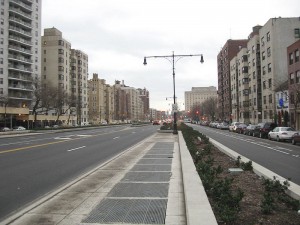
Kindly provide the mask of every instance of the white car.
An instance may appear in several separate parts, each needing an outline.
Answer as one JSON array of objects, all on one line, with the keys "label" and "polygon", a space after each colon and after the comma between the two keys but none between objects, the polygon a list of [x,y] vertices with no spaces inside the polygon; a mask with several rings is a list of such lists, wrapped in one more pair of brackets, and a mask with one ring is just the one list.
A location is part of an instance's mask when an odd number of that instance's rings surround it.
[{"label": "white car", "polygon": [[282,141],[287,140],[291,140],[293,135],[298,132],[293,129],[294,128],[288,127],[277,127],[268,133],[268,139],[271,140]]},{"label": "white car", "polygon": [[238,122],[232,122],[230,126],[229,127],[229,131],[236,132],[236,130],[238,126],[239,125],[242,123]]},{"label": "white car", "polygon": [[27,129],[22,126],[17,126],[16,128],[15,126],[13,130],[18,131],[22,131]]}]

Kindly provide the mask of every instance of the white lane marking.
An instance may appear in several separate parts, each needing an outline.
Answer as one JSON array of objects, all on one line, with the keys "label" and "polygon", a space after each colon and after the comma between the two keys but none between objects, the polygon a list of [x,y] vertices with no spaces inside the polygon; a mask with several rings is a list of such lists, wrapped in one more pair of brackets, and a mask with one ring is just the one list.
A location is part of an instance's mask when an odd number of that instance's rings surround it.
[{"label": "white lane marking", "polygon": [[[266,146],[271,144],[268,143],[262,142],[261,141],[257,142],[256,142],[250,139],[245,139],[237,137],[236,136],[231,134],[232,135],[225,134],[222,132],[214,132],[216,133],[236,139],[240,140],[253,144],[263,147],[279,152],[287,155],[289,155],[291,154],[283,151],[280,151],[283,150],[290,151],[294,151],[292,150],[278,146],[272,147]],[[278,151],[278,147],[280,149],[282,150],[279,150]]]},{"label": "white lane marking", "polygon": [[82,146],[77,148],[66,150],[69,152],[73,151],[84,148],[87,146]]},{"label": "white lane marking", "polygon": [[133,131],[132,134],[137,133]]},{"label": "white lane marking", "polygon": [[69,137],[57,137],[53,139],[59,139],[68,140],[72,139]]},{"label": "white lane marking", "polygon": [[93,135],[77,135],[75,136],[82,137],[91,137]]},{"label": "white lane marking", "polygon": [[113,139],[117,139],[120,138],[119,135],[118,137],[114,137]]}]

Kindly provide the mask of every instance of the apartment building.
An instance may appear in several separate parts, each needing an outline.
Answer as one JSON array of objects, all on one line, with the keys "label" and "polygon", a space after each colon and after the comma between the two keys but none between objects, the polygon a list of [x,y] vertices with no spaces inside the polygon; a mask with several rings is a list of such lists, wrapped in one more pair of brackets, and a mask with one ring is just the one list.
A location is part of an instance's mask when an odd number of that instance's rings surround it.
[{"label": "apartment building", "polygon": [[110,91],[111,89],[109,85],[107,85],[105,80],[99,78],[97,73],[93,73],[93,78],[88,81],[88,85],[89,107],[89,119],[90,123],[95,124],[100,124],[108,122],[111,122],[110,114],[111,116],[113,111],[111,107],[115,104],[109,104],[114,100],[110,98],[113,96]]},{"label": "apartment building", "polygon": [[259,29],[263,26],[254,26],[252,32],[248,38],[247,48],[248,68],[249,93],[249,122],[254,123],[252,124],[257,124],[262,121],[262,113],[261,115],[262,108],[262,104],[261,81],[261,69],[260,50],[260,46]]},{"label": "apartment building", "polygon": [[216,87],[212,86],[208,87],[192,87],[191,91],[185,91],[185,110],[186,112],[191,110],[193,107],[193,106],[202,104],[204,102],[208,99],[213,98],[217,98],[217,91]]},{"label": "apartment building", "polygon": [[295,127],[298,131],[300,128],[300,59],[299,55],[300,47],[300,25],[299,27],[294,29],[294,34],[295,36],[298,40],[289,46],[288,46],[287,50],[288,76],[289,76],[288,83],[288,92],[290,107],[290,118],[291,126]]},{"label": "apartment building", "polygon": [[40,53],[41,49],[40,45],[41,25],[41,1],[19,0],[1,0],[0,25],[1,36],[0,37],[0,95],[2,98],[0,105],[0,111],[1,117],[4,111],[11,116],[10,120],[17,121],[20,114],[23,117],[19,120],[28,120],[29,111],[33,100],[33,84],[36,78],[40,77],[41,68],[40,63]]},{"label": "apartment building", "polygon": [[70,67],[71,65],[69,78],[70,80],[70,90],[69,94],[75,102],[76,110],[77,120],[77,124],[84,124],[88,123],[89,120],[88,115],[88,84],[87,86],[88,78],[88,55],[82,51],[81,50],[71,49],[70,62]]},{"label": "apartment building", "polygon": [[[53,27],[44,29],[44,36],[42,36],[42,52],[41,56],[42,62],[42,84],[43,88],[50,88],[60,93],[67,98],[62,107],[62,117],[59,119],[64,123],[68,120],[69,125],[71,117],[71,124],[75,125],[76,124],[80,125],[88,122],[88,103],[87,94],[88,66],[88,55],[82,51],[71,48],[71,43],[62,36],[62,32]],[[59,112],[56,110],[49,113],[53,115]]]},{"label": "apartment building", "polygon": [[297,40],[294,33],[295,29],[299,29],[300,25],[299,16],[294,18],[273,18],[269,19],[265,25],[259,30],[260,43],[261,65],[262,98],[262,117],[263,121],[274,121],[274,113],[276,112],[274,91],[283,83],[288,80],[287,46],[288,47]]},{"label": "apartment building", "polygon": [[240,50],[242,48],[246,47],[247,43],[247,39],[237,40],[233,40],[229,39],[225,44],[222,49],[218,54],[217,58],[218,74],[218,101],[219,115],[220,119],[230,121],[232,112],[231,97],[231,91],[230,68],[230,62],[236,55]]},{"label": "apartment building", "polygon": [[231,88],[232,109],[231,120],[234,121],[238,121],[246,123],[249,123],[250,110],[249,109],[249,95],[251,91],[249,88],[249,80],[248,65],[248,61],[247,48],[242,48],[237,54],[237,56],[232,59],[230,63]]}]

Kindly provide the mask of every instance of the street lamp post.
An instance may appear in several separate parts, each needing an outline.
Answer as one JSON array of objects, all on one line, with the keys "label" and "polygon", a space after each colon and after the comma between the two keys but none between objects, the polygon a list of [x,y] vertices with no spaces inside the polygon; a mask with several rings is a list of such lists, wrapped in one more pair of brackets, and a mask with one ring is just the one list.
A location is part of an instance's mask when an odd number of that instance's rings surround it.
[{"label": "street lamp post", "polygon": [[[173,74],[172,72],[173,78],[173,91],[174,111],[174,115],[173,130],[173,134],[178,134],[177,127],[177,109],[175,108],[176,104],[175,87],[175,63],[180,59],[184,57],[189,57],[200,56],[200,62],[202,63],[204,62],[203,55],[201,54],[180,55],[175,55],[173,50],[172,55],[158,56],[145,56],[144,59],[144,63],[143,63],[146,67],[147,63],[146,59],[149,58],[163,58],[167,59],[171,64],[172,62],[172,66]],[[175,58],[177,58],[176,62],[175,59]]]}]

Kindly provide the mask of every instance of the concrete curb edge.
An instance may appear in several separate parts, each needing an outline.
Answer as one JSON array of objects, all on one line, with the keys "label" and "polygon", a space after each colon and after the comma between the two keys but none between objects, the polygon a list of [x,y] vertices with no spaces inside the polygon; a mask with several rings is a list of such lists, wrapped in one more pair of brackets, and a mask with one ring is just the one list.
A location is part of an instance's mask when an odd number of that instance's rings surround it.
[{"label": "concrete curb edge", "polygon": [[208,224],[213,225],[217,225],[216,219],[208,199],[201,180],[196,170],[194,163],[187,147],[181,131],[178,132],[179,142],[180,158],[182,167],[183,187],[184,195],[186,206],[186,213],[187,225],[206,225]]}]

